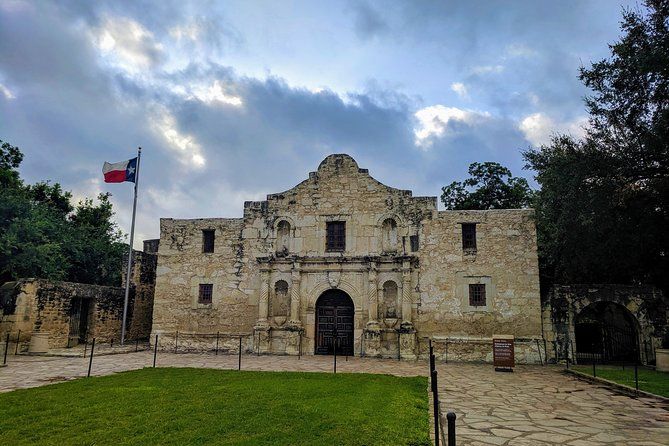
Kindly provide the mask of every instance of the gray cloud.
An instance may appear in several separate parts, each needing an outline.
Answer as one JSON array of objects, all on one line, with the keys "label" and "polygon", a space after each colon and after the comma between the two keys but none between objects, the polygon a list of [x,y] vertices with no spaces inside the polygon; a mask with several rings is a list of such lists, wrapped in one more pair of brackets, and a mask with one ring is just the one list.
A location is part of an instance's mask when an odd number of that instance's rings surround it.
[{"label": "gray cloud", "polygon": [[[244,37],[217,9],[206,15],[197,3],[163,2],[70,2],[27,4],[11,11],[0,6],[0,83],[14,94],[12,99],[0,92],[0,138],[19,146],[26,155],[21,174],[29,181],[52,179],[81,196],[112,190],[119,223],[128,230],[132,191],[130,185],[106,185],[101,182],[101,162],[128,159],[140,144],[143,148],[138,225],[140,237],[157,237],[159,217],[241,216],[243,200],[263,198],[264,194],[284,190],[302,181],[329,152],[349,152],[378,179],[394,187],[413,189],[417,195],[439,195],[439,187],[464,176],[469,162],[487,160],[500,161],[519,175],[522,164],[518,150],[528,144],[518,129],[517,116],[533,112],[536,100],[527,95],[531,91],[545,104],[544,111],[566,116],[579,108],[582,91],[574,80],[568,44],[562,52],[546,53],[547,42],[536,45],[538,54],[521,61],[504,59],[513,55],[493,54],[484,60],[471,55],[458,62],[467,68],[462,79],[472,93],[486,98],[485,120],[448,122],[443,136],[434,138],[433,145],[425,152],[414,145],[415,111],[436,102],[407,93],[389,81],[367,76],[359,89],[346,93],[302,88],[277,75],[260,79],[237,72],[237,68],[210,56],[244,45]],[[418,6],[398,4],[384,9],[378,4],[356,3],[352,5],[355,32],[365,39],[397,38],[398,25],[403,39],[442,38],[445,46],[460,32],[467,40],[453,53],[464,54],[497,38],[480,32],[488,22],[505,32],[547,11],[534,8],[513,14],[497,11],[484,2],[478,15],[458,4],[445,6],[423,3]],[[128,71],[98,49],[95,33],[110,19],[123,18],[135,22],[152,35],[138,39],[137,52],[152,61],[145,70]],[[471,66],[504,64],[503,73],[472,72]],[[517,34],[519,41],[536,36],[536,25]],[[510,85],[512,79],[522,79],[525,88],[515,91]],[[172,65],[175,52],[188,63]],[[444,80],[446,91],[452,79]]]},{"label": "gray cloud", "polygon": [[354,29],[358,37],[364,40],[370,39],[389,31],[389,26],[377,9],[365,0],[357,0],[350,2],[348,10],[352,13],[354,21]]}]

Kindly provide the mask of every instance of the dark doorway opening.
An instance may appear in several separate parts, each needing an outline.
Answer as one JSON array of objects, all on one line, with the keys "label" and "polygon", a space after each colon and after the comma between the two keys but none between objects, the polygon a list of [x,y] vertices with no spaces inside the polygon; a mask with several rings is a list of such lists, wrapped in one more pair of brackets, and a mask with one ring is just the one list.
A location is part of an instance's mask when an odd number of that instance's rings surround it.
[{"label": "dark doorway opening", "polygon": [[608,363],[637,361],[639,353],[639,344],[636,319],[624,306],[611,302],[597,302],[586,307],[575,317],[576,356],[579,363],[586,363],[594,361]]},{"label": "dark doorway opening", "polygon": [[75,346],[81,343],[85,343],[87,338],[90,307],[90,299],[73,298],[71,303],[70,316],[70,322],[68,342],[69,347]]},{"label": "dark doorway opening", "polygon": [[318,299],[316,303],[316,346],[315,353],[327,355],[334,354],[334,348],[337,347],[337,354],[346,355],[353,355],[353,344],[354,306],[350,297],[344,292],[340,290],[327,290]]}]

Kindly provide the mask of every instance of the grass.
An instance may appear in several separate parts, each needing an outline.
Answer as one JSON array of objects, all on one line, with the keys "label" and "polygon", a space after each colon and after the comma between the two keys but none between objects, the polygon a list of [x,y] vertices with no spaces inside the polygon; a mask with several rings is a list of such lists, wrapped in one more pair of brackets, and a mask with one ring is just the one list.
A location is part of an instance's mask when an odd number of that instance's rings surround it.
[{"label": "grass", "polygon": [[[669,397],[669,373],[656,371],[642,367],[638,368],[639,389],[648,392],[658,395]],[[625,366],[624,370],[622,366],[604,365],[596,365],[596,376],[605,379],[634,388],[635,386],[634,366]],[[576,370],[592,376],[592,365],[580,365],[572,367]]]},{"label": "grass", "polygon": [[281,372],[247,372],[178,368],[149,368],[102,377],[96,377],[0,394],[0,444],[5,445],[267,445],[429,445],[427,379],[422,377],[406,378],[384,375]]}]

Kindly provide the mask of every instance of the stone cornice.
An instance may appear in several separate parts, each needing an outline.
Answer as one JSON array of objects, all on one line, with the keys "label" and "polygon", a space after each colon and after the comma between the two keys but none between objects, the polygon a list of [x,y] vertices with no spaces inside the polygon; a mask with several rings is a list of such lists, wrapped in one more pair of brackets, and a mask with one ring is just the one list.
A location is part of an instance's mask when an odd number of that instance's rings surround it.
[{"label": "stone cornice", "polygon": [[266,268],[276,264],[291,265],[295,262],[298,262],[302,268],[317,264],[322,265],[362,265],[369,267],[372,265],[386,265],[391,264],[401,267],[406,261],[414,267],[418,267],[419,261],[417,256],[410,255],[392,256],[379,255],[377,256],[295,256],[277,257],[271,256],[257,257],[256,260],[262,267]]}]

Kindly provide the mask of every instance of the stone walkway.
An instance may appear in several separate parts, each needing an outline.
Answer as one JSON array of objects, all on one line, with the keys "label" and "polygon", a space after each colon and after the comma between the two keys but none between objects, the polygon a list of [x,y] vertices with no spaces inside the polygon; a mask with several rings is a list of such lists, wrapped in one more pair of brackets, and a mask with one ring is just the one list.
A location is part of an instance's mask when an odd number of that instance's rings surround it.
[{"label": "stone walkway", "polygon": [[650,398],[634,398],[617,394],[605,387],[587,383],[561,373],[562,367],[519,366],[513,373],[497,372],[490,366],[463,364],[437,364],[442,412],[452,410],[457,414],[456,429],[459,445],[514,445],[521,446],[560,445],[583,446],[613,445],[638,446],[669,446],[669,405]]},{"label": "stone walkway", "polygon": [[[452,410],[457,414],[457,445],[569,445],[573,446],[604,445],[660,446],[669,444],[669,407],[651,399],[634,399],[562,374],[560,367],[521,366],[513,373],[494,372],[492,365],[438,364],[440,395],[443,413]],[[88,358],[74,357],[38,357],[9,355],[8,367],[0,368],[0,392],[43,385],[87,376]],[[262,370],[332,372],[332,357],[318,356],[288,357],[243,355],[242,370]],[[426,376],[428,368],[426,361],[410,362],[361,358],[339,357],[337,365],[337,372],[387,373],[402,376]],[[196,367],[236,369],[238,359],[236,355],[178,354],[158,352],[157,366]],[[152,366],[153,352],[140,352],[94,357],[92,373],[97,376]]]}]

